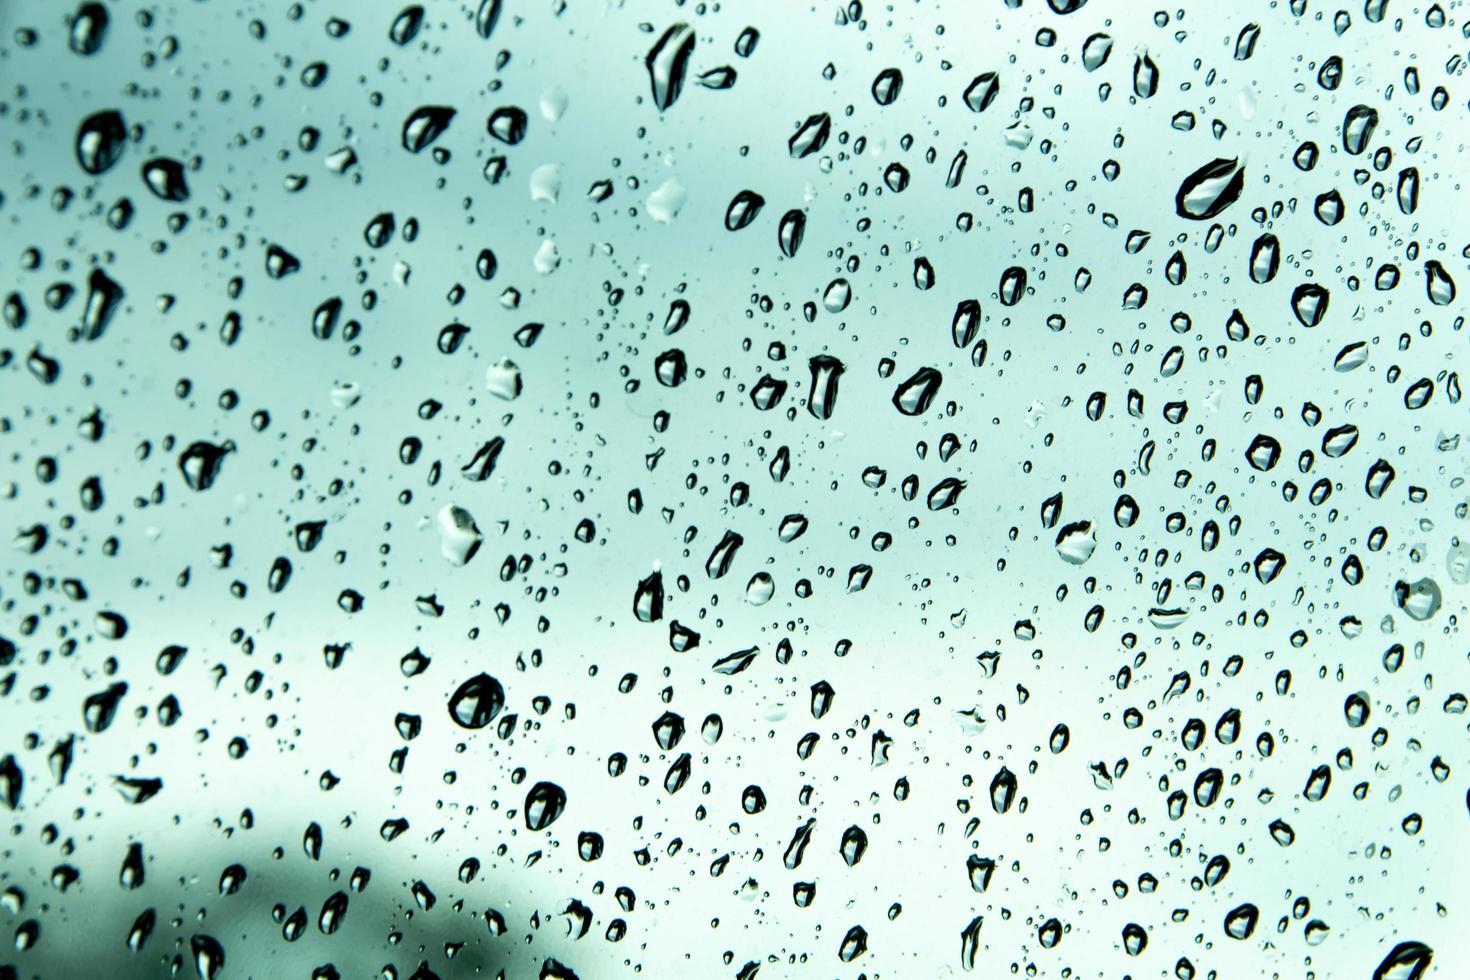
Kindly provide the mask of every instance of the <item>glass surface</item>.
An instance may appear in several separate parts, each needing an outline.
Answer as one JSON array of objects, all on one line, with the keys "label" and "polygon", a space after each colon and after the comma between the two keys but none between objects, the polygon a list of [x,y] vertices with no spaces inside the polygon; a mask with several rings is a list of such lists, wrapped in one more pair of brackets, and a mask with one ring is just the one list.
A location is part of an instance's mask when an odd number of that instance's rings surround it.
[{"label": "glass surface", "polygon": [[0,3],[0,513],[13,541],[0,578],[0,978],[657,977],[1296,977],[1394,980],[1465,975],[1470,801],[1465,614],[1470,553],[1460,358],[1465,350],[1467,23],[1461,4],[1363,0],[1144,5],[1116,0],[836,3],[549,0]]}]

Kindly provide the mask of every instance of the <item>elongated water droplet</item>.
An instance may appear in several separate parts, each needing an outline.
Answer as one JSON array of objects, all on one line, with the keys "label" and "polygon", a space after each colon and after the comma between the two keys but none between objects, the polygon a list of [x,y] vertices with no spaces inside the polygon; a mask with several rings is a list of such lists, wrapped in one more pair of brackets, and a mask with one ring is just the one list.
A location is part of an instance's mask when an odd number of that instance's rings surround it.
[{"label": "elongated water droplet", "polygon": [[1245,61],[1250,59],[1253,55],[1261,34],[1260,24],[1252,22],[1243,27],[1237,36],[1233,58],[1237,61]]},{"label": "elongated water droplet", "polygon": [[1135,95],[1142,99],[1152,98],[1156,93],[1158,88],[1160,75],[1158,67],[1148,53],[1144,51],[1135,56],[1135,60],[1133,68],[1133,86]]},{"label": "elongated water droplet", "polygon": [[1363,104],[1357,104],[1347,110],[1342,125],[1342,144],[1346,152],[1353,155],[1360,155],[1366,151],[1379,121],[1378,110]]},{"label": "elongated water droplet", "polygon": [[781,219],[778,228],[778,245],[782,254],[789,258],[795,258],[804,236],[806,221],[805,213],[798,209],[791,209],[786,212]]},{"label": "elongated water droplet", "polygon": [[1250,260],[1250,279],[1257,284],[1266,284],[1274,279],[1279,269],[1281,260],[1280,243],[1276,236],[1266,233],[1257,238],[1253,245]]},{"label": "elongated water droplet", "polygon": [[788,141],[789,155],[794,159],[804,158],[821,150],[829,138],[831,130],[831,118],[826,112],[810,115]]},{"label": "elongated water droplet", "polygon": [[88,275],[88,292],[79,332],[80,339],[94,341],[100,338],[121,306],[125,295],[123,287],[99,268],[94,268]]},{"label": "elongated water droplet", "polygon": [[998,288],[998,295],[1002,306],[1015,306],[1025,294],[1027,282],[1027,274],[1024,268],[1017,266],[1008,267],[1002,274]]},{"label": "elongated water droplet", "polygon": [[99,2],[85,2],[80,4],[71,19],[68,43],[72,52],[84,56],[91,56],[100,51],[107,35],[110,19],[107,9]]},{"label": "elongated water droplet", "polygon": [[1456,288],[1454,282],[1440,262],[1436,260],[1428,260],[1425,265],[1426,287],[1428,297],[1431,303],[1436,306],[1446,306],[1452,303],[1456,297]]},{"label": "elongated water droplet", "polygon": [[1007,767],[1002,767],[993,778],[990,784],[990,797],[994,811],[998,814],[1004,814],[1008,812],[1013,804],[1017,791],[1017,778]]},{"label": "elongated water droplet", "polygon": [[1424,943],[1415,941],[1397,943],[1388,953],[1374,970],[1372,980],[1420,980],[1427,972],[1433,957],[1433,950]]},{"label": "elongated water droplet", "polygon": [[809,413],[814,417],[823,421],[830,419],[836,407],[840,379],[845,370],[843,362],[829,355],[818,355],[810,358],[809,365],[811,375],[807,405]]},{"label": "elongated water droplet", "polygon": [[962,929],[960,935],[961,941],[960,960],[962,969],[968,972],[974,970],[980,947],[980,933],[983,922],[983,916],[977,915]]},{"label": "elongated water droplet", "polygon": [[689,64],[695,45],[695,32],[687,23],[677,22],[665,30],[645,58],[645,65],[649,75],[654,103],[661,112],[669,109],[679,97],[683,87]]},{"label": "elongated water droplet", "polygon": [[218,980],[222,975],[225,964],[225,952],[220,943],[211,936],[200,934],[190,938],[190,948],[199,980]]},{"label": "elongated water droplet", "polygon": [[501,14],[502,0],[481,0],[477,12],[475,20],[476,31],[481,38],[488,39],[492,36]]},{"label": "elongated water droplet", "polygon": [[1238,158],[1217,158],[1189,174],[1181,183],[1175,198],[1176,212],[1182,217],[1198,221],[1208,220],[1220,214],[1238,199],[1243,189],[1245,171]]}]

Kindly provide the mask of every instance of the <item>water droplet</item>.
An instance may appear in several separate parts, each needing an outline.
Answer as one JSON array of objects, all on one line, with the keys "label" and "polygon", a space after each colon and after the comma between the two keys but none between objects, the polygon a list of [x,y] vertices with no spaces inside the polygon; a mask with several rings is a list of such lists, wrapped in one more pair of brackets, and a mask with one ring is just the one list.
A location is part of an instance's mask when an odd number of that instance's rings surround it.
[{"label": "water droplet", "polygon": [[456,505],[450,504],[445,506],[438,512],[436,523],[440,538],[440,553],[449,564],[459,567],[466,565],[476,554],[483,539],[471,513]]},{"label": "water droplet", "polygon": [[1395,604],[1413,620],[1421,622],[1430,620],[1441,607],[1443,599],[1441,589],[1433,579],[1425,577],[1411,583],[1401,580],[1397,581],[1394,586],[1393,595]]},{"label": "water droplet", "polygon": [[1055,539],[1055,548],[1059,556],[1068,563],[1074,565],[1084,565],[1093,555],[1097,546],[1095,531],[1092,521],[1083,521],[1071,522],[1061,528]]},{"label": "water droplet", "polygon": [[422,26],[425,14],[424,8],[420,5],[415,4],[406,7],[396,16],[389,28],[389,39],[399,46],[405,46],[411,43],[417,36]]},{"label": "water droplet", "polygon": [[1357,104],[1347,110],[1342,125],[1342,143],[1346,152],[1353,155],[1360,155],[1365,152],[1377,126],[1379,119],[1377,110],[1364,104]]},{"label": "water droplet", "polygon": [[1233,939],[1242,941],[1248,939],[1254,931],[1259,917],[1259,910],[1254,904],[1245,903],[1236,907],[1227,913],[1224,922],[1224,929],[1227,935]]},{"label": "water droplet", "polygon": [[963,96],[966,106],[972,111],[977,113],[982,112],[993,103],[999,92],[999,77],[996,72],[988,71],[976,76],[965,90]]},{"label": "water droplet", "polygon": [[898,68],[885,68],[875,77],[871,87],[871,93],[876,103],[881,106],[890,106],[899,98],[903,84],[903,74]]},{"label": "water droplet", "polygon": [[668,110],[680,96],[686,76],[689,62],[695,46],[695,32],[687,23],[679,22],[669,27],[661,36],[645,58],[645,65],[650,78],[653,101],[660,111]]},{"label": "water droplet", "polygon": [[190,938],[190,947],[194,964],[199,980],[217,980],[223,972],[225,964],[225,953],[220,943],[212,937],[200,934]]},{"label": "water droplet", "polygon": [[487,674],[480,673],[463,682],[450,697],[447,708],[451,717],[461,728],[477,730],[488,726],[499,714],[505,703],[505,691],[500,682]]},{"label": "water droplet", "polygon": [[1237,158],[1216,158],[1189,174],[1181,183],[1175,198],[1176,212],[1182,217],[1198,221],[1208,220],[1220,214],[1238,199],[1244,187],[1245,168]]},{"label": "water droplet", "polygon": [[1422,942],[1414,941],[1405,941],[1395,945],[1374,970],[1372,980],[1418,980],[1426,974],[1433,958],[1433,950]]},{"label": "water droplet", "polygon": [[492,36],[501,14],[502,0],[481,0],[476,14],[475,23],[476,31],[481,38],[488,39]]},{"label": "water droplet", "polygon": [[87,174],[96,176],[105,173],[113,167],[122,156],[127,144],[127,130],[122,115],[116,110],[103,110],[85,117],[78,126],[75,143],[75,150],[78,163]]},{"label": "water droplet", "polygon": [[820,151],[829,138],[831,130],[831,118],[826,112],[810,115],[788,141],[789,155],[794,159],[801,159]]},{"label": "water droplet", "polygon": [[80,4],[71,18],[68,42],[71,52],[84,56],[91,56],[100,51],[107,35],[110,19],[107,9],[99,2],[85,2]]},{"label": "water droplet", "polygon": [[401,141],[404,148],[412,153],[418,153],[430,146],[448,129],[456,113],[454,107],[426,105],[415,108],[405,120],[402,129]]},{"label": "water droplet", "polygon": [[144,183],[153,194],[161,200],[173,202],[184,202],[190,197],[183,165],[178,161],[170,158],[158,157],[149,160],[142,165],[141,172]]},{"label": "water droplet", "polygon": [[1317,283],[1303,283],[1294,289],[1291,299],[1291,307],[1299,323],[1306,328],[1313,328],[1319,325],[1326,316],[1330,298],[1329,290]]},{"label": "water droplet", "polygon": [[811,376],[808,401],[808,410],[811,415],[819,420],[824,421],[831,418],[836,406],[840,379],[845,370],[843,362],[836,358],[828,355],[818,355],[810,358],[809,365]]},{"label": "water droplet", "polygon": [[1434,306],[1445,306],[1450,304],[1456,299],[1456,288],[1452,279],[1441,263],[1436,260],[1429,260],[1425,265],[1426,287],[1429,300]]},{"label": "water droplet", "polygon": [[1108,60],[1113,48],[1113,39],[1106,33],[1094,33],[1085,40],[1082,50],[1082,59],[1084,67],[1088,72],[1092,72],[1103,66]]},{"label": "water droplet", "polygon": [[757,193],[747,189],[739,192],[734,196],[726,210],[724,221],[726,230],[733,232],[741,230],[749,226],[756,218],[765,204],[765,199]]},{"label": "water droplet", "polygon": [[931,367],[922,367],[896,389],[892,399],[894,406],[903,414],[907,416],[920,415],[928,411],[942,384],[942,373],[936,369]]},{"label": "water droplet", "polygon": [[500,399],[508,401],[518,398],[522,392],[522,377],[520,369],[516,363],[507,358],[503,358],[495,364],[487,367],[485,377],[486,390]]}]

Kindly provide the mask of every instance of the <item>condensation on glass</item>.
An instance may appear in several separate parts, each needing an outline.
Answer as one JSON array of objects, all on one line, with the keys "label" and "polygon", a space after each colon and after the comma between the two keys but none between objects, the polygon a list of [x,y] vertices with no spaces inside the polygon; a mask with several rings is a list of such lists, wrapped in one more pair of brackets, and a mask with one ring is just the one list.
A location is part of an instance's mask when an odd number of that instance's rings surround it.
[{"label": "condensation on glass", "polygon": [[1461,359],[1467,258],[1465,14],[1457,3],[1359,0],[1148,6],[1118,0],[848,1],[578,0],[11,2],[0,3],[0,514],[11,541],[0,584],[0,977],[381,977],[1265,977],[1411,979],[1462,976],[1470,899],[1464,851],[1470,808],[1465,613],[1470,557]]}]

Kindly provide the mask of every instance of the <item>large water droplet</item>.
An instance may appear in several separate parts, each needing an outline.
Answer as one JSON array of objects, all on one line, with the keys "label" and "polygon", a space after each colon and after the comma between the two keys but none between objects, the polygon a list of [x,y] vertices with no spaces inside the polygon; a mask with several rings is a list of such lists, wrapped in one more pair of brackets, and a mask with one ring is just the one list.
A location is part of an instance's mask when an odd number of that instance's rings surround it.
[{"label": "large water droplet", "polygon": [[474,730],[481,729],[492,723],[505,705],[505,689],[498,680],[485,673],[480,673],[463,682],[450,697],[448,708],[451,718],[463,728]]},{"label": "large water droplet", "polygon": [[1395,604],[1413,620],[1421,622],[1429,620],[1442,606],[1442,592],[1436,581],[1425,576],[1411,583],[1401,580],[1395,583],[1393,593]]},{"label": "large water droplet", "polygon": [[105,173],[121,158],[126,147],[127,139],[126,125],[120,111],[108,109],[94,113],[84,118],[78,126],[75,144],[75,150],[78,163],[86,173],[96,176]]},{"label": "large water droplet", "polygon": [[1160,77],[1158,66],[1147,52],[1143,51],[1136,55],[1133,70],[1133,86],[1135,95],[1141,99],[1150,99],[1157,93]]},{"label": "large water droplet", "polygon": [[1377,110],[1364,104],[1357,104],[1347,110],[1342,125],[1342,141],[1344,149],[1350,154],[1359,155],[1365,152],[1377,126],[1379,119]]},{"label": "large water droplet", "polygon": [[798,209],[791,209],[784,214],[779,223],[778,230],[778,246],[783,255],[789,258],[795,258],[804,236],[806,221],[806,216],[804,212]]},{"label": "large water droplet", "polygon": [[232,444],[217,445],[203,440],[191,443],[179,456],[178,466],[187,484],[191,489],[202,492],[210,488],[219,476],[224,459],[234,448]]},{"label": "large water droplet", "polygon": [[1176,212],[1182,217],[1199,221],[1208,220],[1220,214],[1238,199],[1243,189],[1245,171],[1238,158],[1217,158],[1190,173],[1181,183],[1175,198]]},{"label": "large water droplet", "polygon": [[449,503],[438,512],[436,523],[440,538],[440,554],[452,565],[459,567],[466,565],[476,554],[483,538],[471,514],[463,508]]},{"label": "large water droplet", "polygon": [[999,77],[996,72],[990,71],[976,76],[965,90],[963,94],[964,101],[970,110],[977,113],[982,112],[992,104],[999,92]]},{"label": "large water droplet", "polygon": [[141,174],[146,186],[159,199],[172,202],[182,202],[190,198],[183,165],[178,161],[170,158],[158,157],[149,160],[142,165]]},{"label": "large water droplet", "polygon": [[788,141],[789,155],[795,159],[803,158],[821,150],[830,136],[831,128],[831,118],[826,112],[810,115]]},{"label": "large water droplet", "polygon": [[725,213],[724,223],[727,230],[733,232],[746,228],[754,221],[764,206],[765,200],[761,195],[752,190],[746,189],[737,193],[731,201]]},{"label": "large water droplet", "polygon": [[500,17],[502,4],[502,0],[481,0],[476,14],[475,25],[477,32],[481,38],[489,39],[493,33]]},{"label": "large water droplet", "polygon": [[1249,938],[1254,931],[1259,917],[1259,910],[1254,904],[1245,903],[1236,907],[1227,913],[1224,922],[1224,929],[1227,935],[1234,939],[1242,941]]},{"label": "large water droplet", "polygon": [[942,381],[941,371],[931,367],[922,367],[896,389],[892,399],[894,406],[903,414],[907,416],[921,415],[929,409],[940,388]]},{"label": "large water droplet", "polygon": [[1453,302],[1456,297],[1456,288],[1453,280],[1440,262],[1436,260],[1429,260],[1425,264],[1426,287],[1427,295],[1431,303],[1436,306],[1446,306]]},{"label": "large water droplet", "polygon": [[1058,533],[1055,540],[1055,549],[1062,559],[1072,565],[1083,565],[1093,556],[1097,546],[1097,541],[1094,527],[1091,521],[1076,521],[1063,526]]},{"label": "large water droplet", "polygon": [[1407,941],[1396,944],[1374,970],[1372,980],[1420,980],[1428,970],[1433,957],[1433,950],[1424,943],[1416,941]]},{"label": "large water droplet", "polygon": [[1326,316],[1330,299],[1330,292],[1320,284],[1308,282],[1295,287],[1291,297],[1291,308],[1299,323],[1306,328],[1313,328],[1319,325]]},{"label": "large water droplet", "polygon": [[1089,72],[1095,71],[1106,63],[1113,49],[1113,40],[1111,36],[1105,33],[1094,33],[1085,40],[1082,51],[1082,59],[1085,70]]},{"label": "large water droplet", "polygon": [[694,30],[687,23],[679,22],[672,25],[663,33],[645,58],[645,63],[650,79],[653,101],[660,111],[668,110],[678,98],[682,90],[696,38]]},{"label": "large water droplet", "polygon": [[420,5],[415,4],[406,7],[396,16],[389,28],[389,39],[399,46],[405,46],[413,41],[418,34],[422,26],[425,14],[424,8]]},{"label": "large water droplet", "polygon": [[107,9],[99,2],[83,2],[72,16],[68,38],[68,43],[72,52],[84,56],[90,56],[97,53],[101,48],[107,35],[110,19]]},{"label": "large water droplet", "polygon": [[82,340],[95,341],[101,337],[121,305],[125,295],[122,287],[99,268],[94,268],[88,276],[88,293],[78,334]]},{"label": "large water droplet", "polygon": [[533,785],[527,794],[524,807],[524,818],[527,828],[532,831],[540,831],[546,829],[562,815],[567,802],[567,796],[565,790],[557,784],[545,781],[541,781]]},{"label": "large water droplet", "polygon": [[839,387],[839,380],[845,369],[843,362],[829,355],[818,355],[810,358],[809,365],[811,376],[808,403],[808,412],[814,417],[823,421],[830,419],[835,409]]},{"label": "large water droplet", "polygon": [[875,78],[871,87],[872,96],[879,106],[887,106],[893,104],[901,93],[903,82],[903,76],[900,70],[896,68],[888,68],[881,71]]},{"label": "large water droplet", "polygon": [[448,106],[425,105],[414,109],[403,123],[401,139],[403,147],[412,153],[419,153],[430,145],[447,130],[456,114],[456,110]]},{"label": "large water droplet", "polygon": [[196,935],[190,938],[190,947],[196,971],[200,980],[218,980],[224,970],[225,956],[224,949],[216,939],[207,935]]}]

